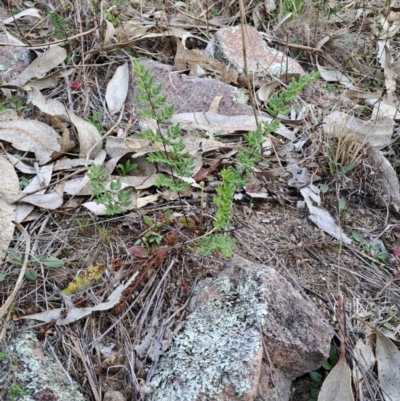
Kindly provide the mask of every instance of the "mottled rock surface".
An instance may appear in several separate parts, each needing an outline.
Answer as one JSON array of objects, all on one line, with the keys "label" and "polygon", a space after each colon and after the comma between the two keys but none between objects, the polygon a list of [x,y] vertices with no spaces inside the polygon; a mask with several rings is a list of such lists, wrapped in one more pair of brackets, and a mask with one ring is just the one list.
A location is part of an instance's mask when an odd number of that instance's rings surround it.
[{"label": "mottled rock surface", "polygon": [[[142,62],[149,70],[150,74],[155,76],[155,82],[162,85],[162,94],[168,96],[167,103],[175,105],[175,113],[198,112],[208,112],[212,102],[217,96],[221,96],[222,98],[219,104],[218,113],[222,115],[230,116],[245,115],[254,116],[253,108],[247,105],[248,98],[241,90],[232,86],[214,79],[202,78],[187,75],[173,71],[171,66],[165,65],[152,60],[147,60]],[[132,89],[133,95],[136,95],[134,79]],[[138,109],[147,107],[145,105],[141,105],[135,104]]]},{"label": "mottled rock surface", "polygon": [[[249,73],[253,73],[261,78],[267,74],[278,77],[286,73],[291,73],[304,74],[305,72],[297,61],[286,56],[281,52],[267,45],[261,33],[254,27],[247,26],[245,36],[247,67]],[[235,26],[218,30],[207,47],[206,54],[211,55],[220,60],[236,68],[239,73],[243,73],[244,64],[241,26]]]},{"label": "mottled rock surface", "polygon": [[2,81],[7,82],[17,78],[20,73],[29,65],[32,60],[31,54],[30,50],[24,47],[16,46],[19,42],[8,37],[4,33],[0,33],[0,42],[5,43],[10,43],[10,46],[0,46],[0,82]]},{"label": "mottled rock surface", "polygon": [[[69,378],[63,369],[48,350],[44,350],[41,342],[37,340],[33,331],[19,331],[17,337],[13,336],[7,340],[7,344],[11,353],[11,357],[15,364],[12,368],[12,374],[15,380],[15,384],[17,384],[28,393],[22,400],[26,401],[85,401],[85,399],[79,390],[79,386]],[[0,373],[1,377],[5,377],[8,367],[8,362],[0,362]],[[7,388],[3,388],[6,395],[7,393]]]},{"label": "mottled rock surface", "polygon": [[290,395],[290,387],[292,380],[314,369],[319,368],[329,353],[330,343],[333,334],[326,322],[321,319],[310,304],[280,275],[273,269],[261,264],[256,264],[236,256],[216,278],[203,280],[196,289],[190,304],[191,313],[181,333],[176,336],[166,354],[160,361],[156,372],[152,379],[151,384],[155,390],[149,398],[153,401],[257,401],[288,400]]}]

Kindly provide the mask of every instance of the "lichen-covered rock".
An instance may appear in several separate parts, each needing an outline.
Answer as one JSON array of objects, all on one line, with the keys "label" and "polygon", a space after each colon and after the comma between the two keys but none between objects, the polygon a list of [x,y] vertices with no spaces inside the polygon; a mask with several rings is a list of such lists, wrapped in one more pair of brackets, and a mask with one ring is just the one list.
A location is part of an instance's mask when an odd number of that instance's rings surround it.
[{"label": "lichen-covered rock", "polygon": [[10,43],[10,46],[0,46],[0,82],[2,81],[7,82],[18,77],[19,74],[29,65],[32,60],[31,54],[30,50],[25,47],[21,47],[17,46],[19,42],[11,38],[6,36],[4,33],[0,33],[0,42],[6,43]]},{"label": "lichen-covered rock", "polygon": [[[256,77],[262,78],[267,74],[278,77],[286,73],[290,73],[305,74],[305,72],[297,61],[286,56],[281,52],[267,45],[261,33],[254,27],[247,26],[245,32],[246,54],[248,73],[254,73]],[[223,61],[236,69],[239,73],[243,73],[244,65],[241,26],[235,26],[233,27],[225,28],[218,30],[206,48],[206,54],[213,56],[217,59]]]},{"label": "lichen-covered rock", "polygon": [[[86,401],[79,389],[79,386],[70,379],[49,351],[44,350],[41,342],[36,339],[35,335],[31,330],[19,332],[17,337],[11,336],[7,341],[8,349],[11,353],[11,357],[15,364],[12,373],[16,384],[27,394],[22,400],[26,401]],[[3,378],[6,373],[2,370],[7,368],[7,362],[3,362],[0,366],[0,372]],[[7,388],[5,392],[7,395]]]},{"label": "lichen-covered rock", "polygon": [[[322,365],[328,354],[332,333],[327,324],[317,315],[313,309],[289,283],[272,268],[250,262],[240,257],[235,257],[227,268],[219,274],[217,278],[205,280],[198,285],[190,304],[191,311],[183,330],[174,340],[166,355],[161,359],[151,383],[155,390],[149,398],[153,401],[256,401],[289,400],[291,380]],[[270,362],[264,363],[263,358],[265,350],[267,354],[265,359]]]}]

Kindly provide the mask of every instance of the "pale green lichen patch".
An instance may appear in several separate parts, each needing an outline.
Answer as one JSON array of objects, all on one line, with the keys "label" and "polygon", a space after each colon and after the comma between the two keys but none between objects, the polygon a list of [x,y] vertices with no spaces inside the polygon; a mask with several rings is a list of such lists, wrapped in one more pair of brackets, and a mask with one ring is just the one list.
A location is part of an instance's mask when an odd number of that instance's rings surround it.
[{"label": "pale green lichen patch", "polygon": [[159,400],[177,401],[202,400],[209,400],[220,395],[227,386],[234,387],[236,393],[239,397],[250,388],[249,373],[249,362],[255,355],[261,344],[261,334],[259,328],[263,324],[267,309],[262,286],[257,278],[258,273],[250,273],[240,270],[235,276],[234,280],[227,277],[220,277],[214,280],[206,279],[197,286],[191,305],[200,304],[199,299],[204,299],[205,294],[218,294],[195,309],[188,319],[183,330],[174,340],[166,356],[161,359],[156,372],[151,381],[151,385],[155,390],[150,399],[154,401]]},{"label": "pale green lichen patch", "polygon": [[42,400],[40,394],[50,392],[55,395],[59,401],[65,401],[69,400],[80,401],[84,401],[85,399],[78,389],[78,385],[70,380],[65,372],[49,353],[48,351],[43,350],[42,344],[35,337],[33,332],[28,330],[24,332],[20,332],[18,338],[9,339],[8,343],[12,358],[15,362],[15,367],[12,372],[17,384],[29,394],[22,398],[26,401]]}]

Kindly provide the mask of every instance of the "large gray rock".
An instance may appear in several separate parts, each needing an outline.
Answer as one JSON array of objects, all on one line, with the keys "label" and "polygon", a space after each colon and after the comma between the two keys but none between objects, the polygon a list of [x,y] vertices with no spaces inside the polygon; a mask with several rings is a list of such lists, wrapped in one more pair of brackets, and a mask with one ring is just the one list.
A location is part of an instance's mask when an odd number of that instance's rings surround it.
[{"label": "large gray rock", "polygon": [[297,377],[321,366],[328,354],[333,333],[328,325],[289,283],[273,269],[263,265],[250,262],[240,257],[235,257],[226,269],[213,279],[206,279],[198,285],[190,304],[191,312],[182,332],[174,339],[170,348],[161,360],[150,383],[155,390],[149,398],[153,401],[267,401],[278,400],[285,401],[289,399],[291,382]]},{"label": "large gray rock", "polygon": [[[27,331],[19,331],[15,337],[11,334],[7,340],[10,360],[5,361],[0,364],[0,377],[6,377],[8,373],[8,365],[14,360],[16,365],[12,367],[12,374],[16,384],[22,389],[27,391],[23,401],[86,401],[79,389],[78,384],[71,379],[56,360],[49,350],[44,350],[42,343],[38,341],[33,331],[27,329]],[[8,395],[8,388],[3,388],[5,394]]]}]

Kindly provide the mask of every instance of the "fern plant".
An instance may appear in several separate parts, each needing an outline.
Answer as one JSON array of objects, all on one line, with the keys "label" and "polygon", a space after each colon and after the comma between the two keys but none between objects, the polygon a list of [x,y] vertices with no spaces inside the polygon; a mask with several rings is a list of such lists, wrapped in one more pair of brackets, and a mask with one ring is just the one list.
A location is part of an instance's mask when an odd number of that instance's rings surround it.
[{"label": "fern plant", "polygon": [[90,178],[90,183],[93,189],[94,201],[98,204],[104,204],[106,208],[106,215],[114,215],[123,213],[127,211],[127,209],[131,202],[131,189],[122,190],[122,184],[120,179],[111,181],[108,186],[106,184],[109,179],[109,176],[104,167],[105,166],[93,164],[86,174]]},{"label": "fern plant", "polygon": [[71,35],[73,31],[71,24],[67,19],[65,19],[58,14],[53,11],[48,12],[49,20],[54,29],[54,36],[58,39],[64,39]]},{"label": "fern plant", "polygon": [[[279,127],[279,120],[274,120],[270,123],[259,123],[256,129],[244,136],[245,146],[242,146],[237,156],[237,160],[240,165],[239,169],[232,167],[222,170],[221,175],[222,180],[220,185],[217,189],[217,195],[214,199],[214,203],[217,207],[216,217],[214,223],[214,230],[222,232],[227,229],[231,220],[233,196],[237,188],[245,185],[248,181],[243,175],[243,173],[251,173],[261,158],[264,137],[274,131]],[[290,111],[289,103],[295,100],[297,95],[312,81],[318,78],[319,72],[314,72],[301,77],[298,81],[293,80],[281,94],[276,95],[271,98],[268,104],[267,109],[270,114],[275,117],[279,114],[288,114]],[[232,254],[234,247],[234,240],[226,233],[224,234],[212,234],[206,237],[201,238],[198,243],[204,256],[208,256],[218,250],[223,256],[228,257]],[[243,170],[242,174],[239,170]]]},{"label": "fern plant", "polygon": [[[162,84],[155,84],[155,79],[145,66],[134,60],[133,64],[137,85],[137,103],[149,105],[148,109],[139,110],[140,117],[154,119],[156,123],[156,129],[148,129],[139,135],[144,139],[148,139],[156,150],[147,156],[148,161],[160,166],[166,166],[170,172],[170,177],[160,174],[155,184],[159,187],[163,187],[179,194],[190,186],[184,179],[192,177],[194,168],[194,158],[189,155],[182,140],[179,124],[169,126],[164,135],[162,128],[174,114],[174,107],[167,104],[167,97],[161,95]],[[252,171],[261,158],[264,137],[278,128],[280,122],[275,120],[270,123],[260,123],[255,130],[250,132],[244,137],[245,145],[241,147],[237,157],[238,167],[229,167],[222,170],[221,175],[222,179],[213,202],[217,207],[214,223],[214,233],[199,239],[200,252],[205,256],[210,256],[215,251],[221,252],[224,257],[231,257],[236,242],[226,231],[229,226],[232,216],[233,197],[237,188],[245,185],[248,181],[244,175]],[[268,104],[267,109],[275,118],[279,113],[288,114],[290,110],[289,105],[304,88],[308,84],[319,76],[318,72],[304,75],[297,81],[293,80],[283,92],[272,97]]]},{"label": "fern plant", "polygon": [[157,129],[148,129],[140,134],[141,138],[149,140],[156,151],[151,153],[147,156],[147,160],[151,163],[165,166],[170,170],[171,177],[159,174],[155,184],[158,187],[163,187],[177,193],[181,193],[191,185],[183,179],[192,177],[194,170],[194,158],[185,150],[185,146],[181,137],[181,130],[179,124],[171,125],[167,128],[166,134],[162,134],[162,126],[167,123],[174,113],[174,105],[167,105],[167,97],[161,95],[162,85],[153,83],[155,79],[144,65],[134,60],[133,65],[136,76],[138,94],[136,98],[139,103],[149,105],[148,109],[139,110],[139,115],[144,118],[150,118],[155,120],[157,125]]},{"label": "fern plant", "polygon": [[287,115],[290,113],[290,108],[289,104],[294,101],[299,93],[311,82],[315,80],[320,76],[318,71],[303,75],[297,81],[293,78],[284,91],[279,94],[275,94],[268,102],[267,106],[267,110],[270,115],[274,117],[278,116],[278,114]]}]

